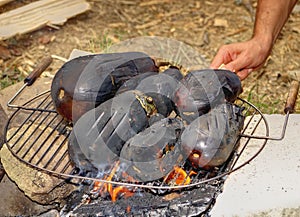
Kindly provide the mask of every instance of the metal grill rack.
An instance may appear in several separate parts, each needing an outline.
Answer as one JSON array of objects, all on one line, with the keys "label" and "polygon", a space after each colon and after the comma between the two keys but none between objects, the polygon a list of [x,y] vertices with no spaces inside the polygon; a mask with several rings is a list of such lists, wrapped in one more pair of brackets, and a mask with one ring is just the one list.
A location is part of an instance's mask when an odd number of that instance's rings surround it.
[{"label": "metal grill rack", "polygon": [[[74,172],[74,168],[68,154],[68,138],[72,128],[71,124],[65,121],[56,111],[50,95],[50,90],[44,92],[36,96],[29,100],[23,105],[13,104],[28,86],[31,86],[39,75],[52,63],[52,57],[46,57],[26,79],[23,86],[11,99],[8,103],[8,106],[16,110],[10,117],[5,128],[5,141],[12,154],[22,162],[32,167],[63,178],[78,178],[84,180],[90,180],[119,185],[161,190],[180,189],[197,186],[220,179],[246,165],[256,157],[264,148],[268,140],[281,140],[284,136],[289,116],[289,113],[293,111],[293,106],[286,106],[286,118],[283,127],[282,134],[279,138],[269,137],[269,127],[266,119],[259,109],[252,104],[240,98],[235,103],[245,108],[243,112],[246,117],[243,130],[236,142],[234,151],[228,161],[222,166],[215,171],[204,173],[199,172],[188,185],[181,185],[171,186],[164,183],[158,184],[121,182],[112,180],[111,181],[100,179],[81,176]],[[290,103],[294,105],[296,98]]]},{"label": "metal grill rack", "polygon": [[[50,94],[50,91],[46,91],[30,100],[22,106],[14,107],[16,110],[9,119],[5,130],[6,142],[11,153],[21,161],[35,168],[46,172],[50,174],[65,178],[73,178],[86,179],[119,185],[131,186],[143,188],[158,189],[162,190],[167,189],[177,189],[197,186],[209,182],[217,180],[233,172],[246,165],[259,154],[266,144],[269,138],[269,128],[266,120],[263,114],[252,104],[239,98],[236,103],[245,108],[243,112],[247,116],[243,130],[241,135],[236,143],[237,148],[232,155],[229,162],[225,164],[217,171],[215,171],[213,175],[209,173],[199,174],[194,178],[190,184],[186,185],[182,185],[170,186],[165,184],[157,185],[152,185],[141,183],[134,183],[114,181],[110,181],[94,178],[80,176],[73,173],[74,168],[69,158],[68,153],[67,146],[68,137],[72,129],[71,125],[63,120],[61,116],[56,113]],[[253,140],[257,140],[259,144],[254,152],[247,160],[240,161],[239,158],[250,147]],[[256,134],[259,127],[261,135]]]}]

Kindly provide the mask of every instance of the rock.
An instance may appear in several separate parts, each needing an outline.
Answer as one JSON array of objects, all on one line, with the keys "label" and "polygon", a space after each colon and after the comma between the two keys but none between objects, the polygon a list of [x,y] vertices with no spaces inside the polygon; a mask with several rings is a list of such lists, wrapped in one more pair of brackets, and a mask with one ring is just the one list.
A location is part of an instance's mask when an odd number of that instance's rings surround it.
[{"label": "rock", "polygon": [[[0,103],[0,121],[1,119],[0,124],[0,147],[1,149],[3,142],[4,144],[4,128],[7,121],[7,116],[2,107]],[[0,161],[0,183],[5,174],[5,171],[1,163]]]},{"label": "rock", "polygon": [[0,148],[4,141],[4,128],[7,121],[7,116],[4,110],[1,105],[0,103],[0,121],[1,119],[0,124]]},{"label": "rock", "polygon": [[62,199],[68,196],[72,192],[76,189],[76,186],[71,184],[67,184],[64,180],[50,175],[46,173],[33,168],[27,165],[16,158],[8,149],[5,143],[0,152],[1,157],[1,161],[4,167],[7,174],[28,197],[33,200],[41,204],[52,204],[55,202],[62,202]]},{"label": "rock", "polygon": [[[69,159],[68,156],[64,158],[60,161],[62,154],[67,150],[67,144],[62,145],[60,149],[57,146],[63,142],[64,136],[58,134],[58,132],[51,133],[52,129],[50,127],[40,126],[33,124],[27,129],[29,125],[25,124],[19,130],[16,136],[9,140],[10,144],[14,144],[11,152],[5,143],[0,152],[1,161],[7,174],[29,198],[41,204],[51,204],[55,202],[60,202],[78,187],[73,184],[66,183],[64,179],[47,173],[30,166],[13,155],[12,152],[17,153],[20,158],[35,165],[37,164],[41,168],[46,168],[50,170],[55,165],[58,167],[54,171],[61,171],[63,167],[69,163]],[[47,139],[47,142],[41,146],[41,142],[38,138],[41,132],[43,132],[42,136],[46,137],[49,135],[54,138]],[[8,139],[10,135],[16,132],[16,128],[11,128],[8,133]],[[64,173],[70,173],[73,167],[69,167]],[[47,165],[49,160],[51,162],[49,168]],[[28,153],[26,155],[26,149],[29,149]],[[58,142],[52,143],[53,139]],[[17,142],[16,142],[18,138],[22,138]],[[55,151],[59,149],[58,153]],[[46,155],[43,154],[48,151]],[[61,163],[57,164],[59,160]]]},{"label": "rock", "polygon": [[[39,77],[32,86],[26,87],[25,89],[17,98],[12,104],[21,105],[27,102],[42,92],[50,89],[50,87],[52,79],[48,77]],[[0,105],[1,103],[3,109],[8,116],[10,116],[14,111],[15,113],[15,109],[11,109],[7,107],[7,103],[20,89],[24,84],[24,82],[19,82],[15,84],[5,88],[0,91]]]},{"label": "rock", "polygon": [[51,210],[40,215],[38,216],[41,217],[60,217],[60,215],[58,211],[54,209]]},{"label": "rock", "polygon": [[11,58],[11,54],[8,48],[5,47],[0,45],[0,59],[7,60]]},{"label": "rock", "polygon": [[52,37],[49,35],[43,35],[39,37],[38,40],[39,43],[45,45],[45,44],[49,44],[51,42],[55,39],[55,35],[54,37]]},{"label": "rock", "polygon": [[1,206],[0,207],[0,216],[38,216],[39,214],[47,212],[49,210],[56,208],[57,205],[53,204],[54,205],[42,205],[35,202],[34,202],[30,199],[19,189],[15,183],[10,180],[7,176],[4,176],[4,177],[0,183],[0,190],[1,194],[0,201]]}]

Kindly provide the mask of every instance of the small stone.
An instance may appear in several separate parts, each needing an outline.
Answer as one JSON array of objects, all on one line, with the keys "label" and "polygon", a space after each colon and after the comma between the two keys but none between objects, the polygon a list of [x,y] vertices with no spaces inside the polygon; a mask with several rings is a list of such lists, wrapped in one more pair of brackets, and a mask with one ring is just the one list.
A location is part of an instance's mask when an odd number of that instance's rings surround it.
[{"label": "small stone", "polygon": [[42,44],[49,44],[51,41],[51,37],[48,35],[41,35],[43,36],[39,37],[38,42]]},{"label": "small stone", "polygon": [[0,58],[4,60],[7,60],[11,58],[11,54],[9,49],[6,47],[0,45]]},{"label": "small stone", "polygon": [[40,215],[38,216],[41,217],[59,217],[60,215],[58,211],[54,209],[51,210]]},{"label": "small stone", "polygon": [[11,55],[16,56],[21,56],[22,54],[22,53],[21,49],[20,49],[16,47],[11,47],[9,48]]},{"label": "small stone", "polygon": [[228,21],[224,19],[217,18],[215,19],[214,20],[214,26],[219,27],[228,27]]}]

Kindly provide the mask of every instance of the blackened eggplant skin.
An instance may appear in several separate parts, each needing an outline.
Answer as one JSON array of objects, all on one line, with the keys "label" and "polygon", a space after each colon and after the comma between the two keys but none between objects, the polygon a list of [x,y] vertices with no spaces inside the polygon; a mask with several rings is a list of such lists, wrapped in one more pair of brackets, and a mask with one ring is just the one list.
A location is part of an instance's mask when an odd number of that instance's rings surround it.
[{"label": "blackened eggplant skin", "polygon": [[[142,91],[149,96],[151,96],[153,99],[157,108],[159,114],[163,115],[165,117],[170,116],[171,112],[175,110],[175,105],[173,101],[174,92],[175,92],[181,79],[183,78],[183,76],[179,69],[175,67],[171,67],[160,73],[157,75],[153,76],[147,80],[144,80],[144,83],[140,83],[138,90]],[[147,85],[147,84],[151,84],[152,85]]]},{"label": "blackened eggplant skin", "polygon": [[234,149],[243,126],[244,122],[244,117],[242,113],[243,108],[228,102],[219,105],[211,110],[210,112],[199,117],[186,127],[181,136],[181,145],[186,157],[192,165],[193,167],[198,168],[211,169],[220,166],[227,160]]},{"label": "blackened eggplant skin", "polygon": [[124,84],[119,90],[117,94],[120,92],[123,92],[129,89],[134,89],[142,92],[146,95],[152,97],[158,111],[158,113],[165,117],[169,116],[171,112],[175,110],[175,105],[173,101],[173,96],[178,86],[180,81],[184,77],[180,71],[177,67],[171,67],[158,74],[151,73],[147,73],[141,74],[132,78],[126,82]]},{"label": "blackened eggplant skin", "polygon": [[127,91],[136,90],[136,89],[141,82],[148,77],[155,75],[157,75],[157,72],[146,72],[141,74],[140,74],[133,77],[128,80],[118,89],[117,94],[120,94]]},{"label": "blackened eggplant skin", "polygon": [[126,169],[126,173],[138,181],[145,182],[156,180],[166,176],[171,171],[174,169],[174,165],[178,165],[182,161],[182,157],[179,139],[184,126],[182,120],[175,118],[165,118],[156,122],[152,125],[130,139],[125,144],[122,149],[120,157],[120,161],[123,168]]},{"label": "blackened eggplant skin", "polygon": [[174,101],[176,105],[177,111],[180,116],[187,121],[190,122],[197,118],[197,117],[206,113],[212,108],[217,105],[226,101],[229,102],[234,102],[242,91],[241,81],[237,75],[231,71],[219,69],[215,70],[209,69],[202,70],[198,70],[189,72],[181,81],[181,83],[178,88],[174,95]]},{"label": "blackened eggplant skin", "polygon": [[119,158],[121,150],[126,141],[149,126],[147,113],[138,98],[144,97],[139,91],[128,91],[114,97],[106,101],[95,108],[90,110],[81,116],[75,124],[74,124],[72,132],[70,135],[68,146],[71,159],[81,172],[94,171],[94,167],[99,172],[109,171],[113,165]]},{"label": "blackened eggplant skin", "polygon": [[159,72],[154,62],[147,54],[140,52],[126,52],[122,53],[117,53],[97,54],[78,57],[67,62],[58,70],[53,80],[51,88],[51,94],[56,110],[65,118],[70,121],[76,121],[81,115],[105,101],[113,97],[121,85],[126,81],[139,74],[147,72]]}]

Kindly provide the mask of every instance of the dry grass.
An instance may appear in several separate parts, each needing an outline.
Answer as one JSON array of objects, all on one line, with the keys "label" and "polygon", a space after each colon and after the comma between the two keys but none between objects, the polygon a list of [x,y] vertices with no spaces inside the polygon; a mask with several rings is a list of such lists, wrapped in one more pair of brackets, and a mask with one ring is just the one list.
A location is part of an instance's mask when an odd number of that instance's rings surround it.
[{"label": "dry grass", "polygon": [[[2,60],[0,66],[1,88],[23,79],[30,70],[44,55],[53,54],[67,58],[71,51],[75,48],[93,52],[101,52],[111,45],[129,39],[141,36],[160,36],[175,39],[189,45],[204,56],[209,63],[219,47],[223,44],[246,40],[251,36],[255,11],[255,1],[249,0],[242,1],[228,0],[217,3],[209,0],[201,1],[188,0],[184,1],[175,0],[153,1],[141,0],[143,1],[121,0],[110,1],[104,0],[88,0],[92,6],[92,10],[69,21],[58,29],[48,28],[0,42],[1,45],[15,52],[9,60]],[[255,72],[243,82],[244,91],[241,97],[254,103],[265,113],[281,113],[287,96],[289,81],[286,71],[299,69],[300,60],[299,49],[300,39],[299,34],[300,12],[295,10],[282,32],[265,67],[259,71]],[[47,69],[48,73],[53,75],[64,62],[55,59],[51,67]],[[297,103],[298,112],[300,108],[300,103]],[[45,42],[45,37],[52,39]],[[9,4],[10,9],[14,4]]]}]

